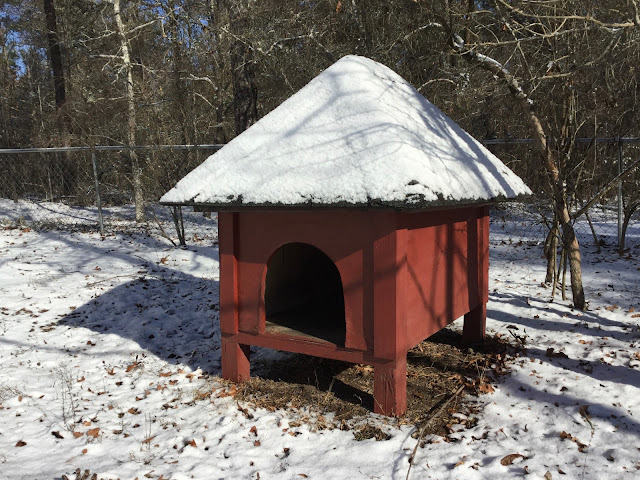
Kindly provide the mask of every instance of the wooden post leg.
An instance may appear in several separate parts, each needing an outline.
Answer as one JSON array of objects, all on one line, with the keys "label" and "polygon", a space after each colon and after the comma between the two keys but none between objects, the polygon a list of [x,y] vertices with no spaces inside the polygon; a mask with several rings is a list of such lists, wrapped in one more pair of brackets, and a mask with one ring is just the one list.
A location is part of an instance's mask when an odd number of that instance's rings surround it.
[{"label": "wooden post leg", "polygon": [[486,326],[486,303],[483,302],[473,309],[464,316],[463,335],[463,343],[475,343],[484,341]]},{"label": "wooden post leg", "polygon": [[249,345],[243,345],[228,340],[222,337],[222,374],[223,378],[236,382],[244,382],[250,378],[250,349]]},{"label": "wooden post leg", "polygon": [[390,416],[401,416],[406,412],[407,402],[406,393],[407,371],[406,355],[403,357],[381,365],[374,365],[374,412],[380,414]]}]

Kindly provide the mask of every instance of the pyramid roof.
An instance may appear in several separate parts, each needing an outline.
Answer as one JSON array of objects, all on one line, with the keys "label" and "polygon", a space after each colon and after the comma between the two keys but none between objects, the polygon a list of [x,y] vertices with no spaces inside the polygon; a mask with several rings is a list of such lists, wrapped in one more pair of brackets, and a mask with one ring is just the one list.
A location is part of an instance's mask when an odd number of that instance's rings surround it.
[{"label": "pyramid roof", "polygon": [[471,204],[513,198],[531,193],[523,181],[489,151],[425,98],[410,84],[386,66],[364,57],[347,55],[325,70],[299,91],[203,162],[161,198],[161,203],[216,207],[222,209],[241,207],[285,207],[336,206],[422,208],[456,204]]}]

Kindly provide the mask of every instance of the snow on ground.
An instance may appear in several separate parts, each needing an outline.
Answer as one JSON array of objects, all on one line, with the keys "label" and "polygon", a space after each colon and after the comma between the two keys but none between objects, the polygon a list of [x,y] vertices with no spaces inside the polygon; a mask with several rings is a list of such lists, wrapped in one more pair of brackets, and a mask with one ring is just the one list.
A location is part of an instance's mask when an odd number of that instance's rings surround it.
[{"label": "snow on ground", "polygon": [[[411,427],[390,428],[391,440],[356,442],[350,431],[316,431],[291,412],[242,410],[219,375],[218,284],[219,280],[216,222],[190,213],[187,224],[188,247],[175,249],[163,236],[121,226],[103,239],[89,229],[33,230],[23,225],[0,230],[0,479],[59,479],[77,468],[90,469],[104,479],[253,479],[284,478],[405,479],[414,442]],[[541,286],[545,272],[537,227],[515,209],[495,213],[492,225],[489,331],[526,343],[526,352],[514,360],[511,374],[500,378],[494,393],[473,400],[480,408],[477,424],[444,438],[434,437],[417,454],[410,479],[432,479],[532,478],[637,478],[640,467],[640,407],[637,400],[640,392],[640,229],[629,232],[630,255],[621,259],[609,248],[596,255],[583,235],[584,272],[591,309],[585,313],[572,310],[568,301],[549,302],[550,290]],[[264,362],[273,354],[263,350],[260,356]]]}]

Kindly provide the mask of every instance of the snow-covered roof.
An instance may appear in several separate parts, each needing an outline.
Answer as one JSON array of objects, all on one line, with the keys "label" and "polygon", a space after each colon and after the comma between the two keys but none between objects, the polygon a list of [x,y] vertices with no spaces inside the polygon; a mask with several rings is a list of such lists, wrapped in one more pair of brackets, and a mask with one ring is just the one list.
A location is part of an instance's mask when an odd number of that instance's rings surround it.
[{"label": "snow-covered roof", "polygon": [[415,208],[462,203],[476,203],[530,194],[528,187],[496,157],[425,98],[411,85],[388,67],[364,57],[346,56],[321,73],[303,88],[188,174],[161,198],[161,203],[197,205],[227,208],[241,206],[384,206]]}]

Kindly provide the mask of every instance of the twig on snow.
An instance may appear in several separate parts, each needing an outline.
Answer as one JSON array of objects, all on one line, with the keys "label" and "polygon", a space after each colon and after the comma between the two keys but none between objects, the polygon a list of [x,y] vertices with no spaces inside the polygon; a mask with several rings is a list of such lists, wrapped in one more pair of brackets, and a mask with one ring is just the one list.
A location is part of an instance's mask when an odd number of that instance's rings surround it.
[{"label": "twig on snow", "polygon": [[426,430],[426,429],[433,419],[437,417],[449,404],[454,399],[462,392],[466,385],[461,385],[451,396],[447,401],[443,403],[439,409],[421,426],[418,438],[415,446],[409,459],[409,468],[406,476],[406,480],[408,480],[418,447],[420,444]]}]

